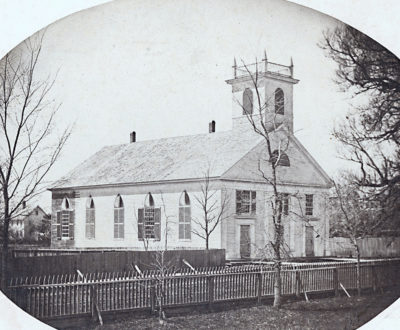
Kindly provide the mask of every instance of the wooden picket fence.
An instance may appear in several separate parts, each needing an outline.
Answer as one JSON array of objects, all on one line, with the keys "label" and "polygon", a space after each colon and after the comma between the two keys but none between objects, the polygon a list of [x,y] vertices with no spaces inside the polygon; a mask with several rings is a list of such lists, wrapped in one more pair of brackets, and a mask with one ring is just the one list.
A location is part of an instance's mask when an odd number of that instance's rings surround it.
[{"label": "wooden picket fence", "polygon": [[[192,271],[160,274],[156,272],[137,274],[86,274],[84,278],[62,277],[55,278],[49,277],[26,279],[13,279],[9,287],[8,295],[15,303],[30,314],[40,319],[45,320],[69,316],[80,316],[93,315],[96,308],[102,312],[114,312],[128,310],[157,310],[159,297],[164,307],[189,306],[250,299],[260,302],[263,298],[273,296],[275,274],[270,265],[248,265],[229,269],[215,268]],[[305,292],[338,292],[340,283],[347,289],[357,289],[356,267],[354,263],[329,264],[317,267],[307,264],[294,266],[284,265],[281,274],[283,295],[299,295]],[[375,289],[399,284],[398,279],[400,263],[397,259],[393,261],[368,262],[361,264],[361,285],[363,289],[368,288]]]}]

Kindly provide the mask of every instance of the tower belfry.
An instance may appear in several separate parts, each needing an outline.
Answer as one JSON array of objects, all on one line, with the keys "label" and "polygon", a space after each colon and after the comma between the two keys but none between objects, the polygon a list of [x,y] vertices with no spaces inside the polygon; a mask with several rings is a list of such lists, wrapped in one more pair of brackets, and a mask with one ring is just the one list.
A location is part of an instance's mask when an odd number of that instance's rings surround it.
[{"label": "tower belfry", "polygon": [[293,77],[294,69],[292,58],[289,66],[268,61],[267,54],[264,50],[264,57],[261,62],[257,62],[238,66],[235,58],[234,60],[233,71],[233,79],[225,81],[232,86],[233,101],[232,106],[232,123],[233,129],[249,124],[246,115],[257,116],[260,112],[260,108],[257,95],[257,89],[260,96],[261,104],[261,112],[265,117],[265,121],[271,121],[276,127],[282,124],[286,126],[289,132],[293,133],[293,85],[300,81]]}]

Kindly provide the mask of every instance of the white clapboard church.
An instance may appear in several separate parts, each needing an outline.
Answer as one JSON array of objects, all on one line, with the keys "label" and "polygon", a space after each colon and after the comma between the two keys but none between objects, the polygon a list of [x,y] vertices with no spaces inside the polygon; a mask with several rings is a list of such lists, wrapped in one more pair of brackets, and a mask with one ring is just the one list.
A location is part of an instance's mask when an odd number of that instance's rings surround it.
[{"label": "white clapboard church", "polygon": [[[203,233],[205,213],[204,208],[205,193],[209,196],[207,218],[221,219],[209,237],[209,248],[225,248],[227,259],[252,258],[259,257],[271,239],[273,233],[270,201],[272,188],[263,177],[260,168],[269,169],[268,162],[265,158],[266,142],[249,124],[246,114],[254,111],[257,96],[252,77],[245,69],[234,65],[234,78],[226,81],[232,88],[232,131],[215,132],[215,122],[210,122],[209,133],[136,142],[136,132],[130,134],[130,143],[104,147],[60,180],[50,189],[52,193],[52,228],[51,245],[55,248],[131,248],[135,249],[154,248],[182,249],[206,248],[205,240],[195,233]],[[285,124],[285,128],[271,132],[273,148],[279,136],[285,132],[288,141],[287,148],[281,154],[278,171],[279,191],[284,195],[283,214],[285,244],[288,254],[295,257],[329,255],[329,228],[326,203],[331,182],[329,177],[293,134],[293,86],[299,82],[293,76],[293,65],[285,66],[272,63],[265,58],[258,66],[258,90],[263,98],[274,101],[277,121]]]}]

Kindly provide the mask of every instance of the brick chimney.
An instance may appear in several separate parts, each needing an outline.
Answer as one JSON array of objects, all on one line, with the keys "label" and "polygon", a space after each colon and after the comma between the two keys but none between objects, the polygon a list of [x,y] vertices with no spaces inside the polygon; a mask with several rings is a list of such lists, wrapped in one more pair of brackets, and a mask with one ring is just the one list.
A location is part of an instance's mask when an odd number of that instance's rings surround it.
[{"label": "brick chimney", "polygon": [[215,133],[216,124],[214,120],[210,122],[209,125],[209,133]]},{"label": "brick chimney", "polygon": [[136,141],[136,132],[134,131],[130,133],[130,143],[135,143]]}]

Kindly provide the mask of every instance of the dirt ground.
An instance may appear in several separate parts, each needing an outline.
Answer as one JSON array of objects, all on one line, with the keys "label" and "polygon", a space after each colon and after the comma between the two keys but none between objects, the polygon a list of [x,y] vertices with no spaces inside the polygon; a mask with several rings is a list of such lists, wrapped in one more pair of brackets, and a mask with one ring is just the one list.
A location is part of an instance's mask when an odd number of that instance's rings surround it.
[{"label": "dirt ground", "polygon": [[400,287],[385,292],[373,295],[372,294],[349,298],[345,296],[325,298],[311,298],[310,302],[302,301],[287,302],[278,310],[269,305],[264,305],[253,307],[240,308],[210,313],[198,313],[194,309],[193,313],[170,317],[160,326],[157,317],[136,319],[131,316],[126,316],[115,321],[106,321],[103,327],[93,326],[88,329],[180,329],[194,329],[198,330],[205,329],[282,329],[354,329],[362,325],[381,312],[400,296]]}]

